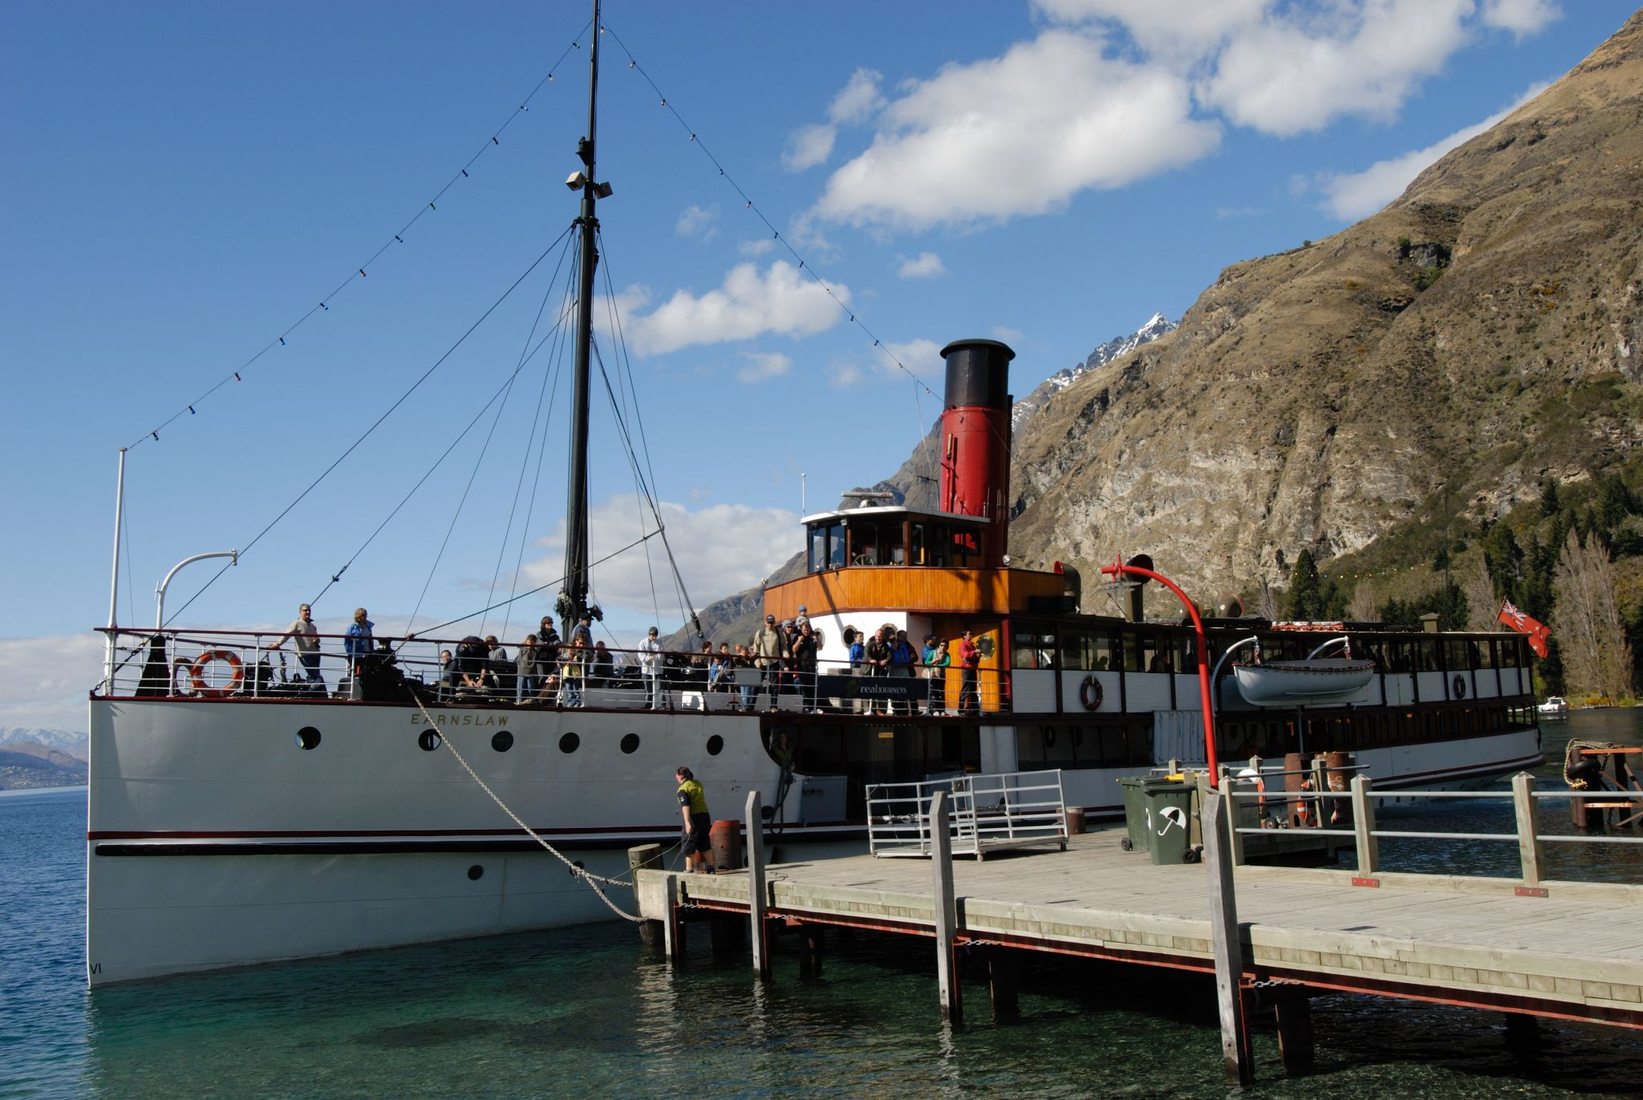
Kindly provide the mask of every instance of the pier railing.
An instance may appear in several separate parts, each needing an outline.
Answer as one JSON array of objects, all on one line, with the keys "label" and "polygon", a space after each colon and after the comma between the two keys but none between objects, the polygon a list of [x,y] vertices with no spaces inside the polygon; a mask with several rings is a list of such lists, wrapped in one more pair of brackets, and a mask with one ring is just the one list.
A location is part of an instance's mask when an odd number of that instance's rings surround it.
[{"label": "pier railing", "polygon": [[1643,790],[1535,790],[1535,777],[1525,771],[1512,776],[1513,829],[1509,832],[1452,832],[1382,827],[1376,817],[1377,804],[1387,800],[1500,800],[1506,795],[1499,791],[1417,791],[1406,789],[1376,790],[1369,775],[1353,775],[1345,790],[1329,790],[1320,785],[1300,791],[1267,792],[1254,776],[1227,774],[1222,791],[1231,801],[1229,832],[1234,863],[1243,863],[1248,838],[1289,826],[1300,806],[1301,826],[1309,836],[1349,839],[1356,853],[1355,875],[1364,879],[1384,871],[1379,845],[1381,840],[1421,840],[1515,844],[1522,891],[1537,892],[1547,877],[1547,845],[1608,845],[1623,849],[1643,845],[1643,836],[1588,832],[1560,833],[1547,831],[1542,824],[1542,805],[1577,801],[1584,809],[1614,814],[1616,827],[1636,826],[1643,818]]},{"label": "pier railing", "polygon": [[987,851],[1050,842],[1065,848],[1068,833],[1061,770],[989,774],[969,774],[927,781],[872,785],[867,789],[870,851],[875,856],[929,856],[935,851],[931,811],[932,800],[938,791],[949,795],[951,852],[984,858]]}]

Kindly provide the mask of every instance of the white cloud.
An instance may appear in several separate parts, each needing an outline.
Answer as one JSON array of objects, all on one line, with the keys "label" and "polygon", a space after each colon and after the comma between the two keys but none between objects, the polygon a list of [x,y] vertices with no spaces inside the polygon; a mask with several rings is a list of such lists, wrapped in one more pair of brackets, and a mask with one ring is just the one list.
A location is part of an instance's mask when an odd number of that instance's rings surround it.
[{"label": "white cloud", "polygon": [[848,304],[851,292],[841,284],[831,284],[832,294],[794,265],[778,259],[762,275],[753,263],[741,264],[729,270],[721,287],[698,296],[682,289],[647,315],[634,315],[631,331],[634,348],[641,354],[664,354],[686,347],[749,339],[771,333],[796,337],[822,332],[842,320],[841,303]]},{"label": "white cloud", "polygon": [[791,134],[782,158],[783,167],[790,171],[801,171],[823,163],[831,156],[840,125],[862,123],[883,105],[883,97],[879,89],[881,74],[873,70],[857,69],[846,84],[834,97],[829,106],[827,124],[807,124]]},{"label": "white cloud", "polygon": [[914,257],[901,259],[898,269],[898,276],[904,279],[929,278],[946,274],[946,270],[940,256],[933,252],[925,251]]},{"label": "white cloud", "polygon": [[768,236],[744,241],[738,245],[738,251],[740,255],[755,258],[766,255],[776,247],[774,238]]},{"label": "white cloud", "polygon": [[5,671],[0,683],[0,727],[46,728],[79,731],[87,730],[87,691],[104,676],[105,644],[102,636],[90,632],[63,636],[0,639],[0,667]]},{"label": "white cloud", "polygon": [[769,353],[743,352],[742,355],[748,364],[738,371],[736,376],[739,381],[746,383],[757,383],[786,375],[790,372],[792,363],[790,357],[779,352]]},{"label": "white cloud", "polygon": [[1553,0],[1483,0],[1482,19],[1485,24],[1507,30],[1520,37],[1537,33],[1545,27],[1562,16],[1560,6]]},{"label": "white cloud", "polygon": [[1318,183],[1327,198],[1322,207],[1330,214],[1345,221],[1354,221],[1373,214],[1398,197],[1418,174],[1453,149],[1494,126],[1545,89],[1549,84],[1542,82],[1533,85],[1508,107],[1477,123],[1450,134],[1429,146],[1378,162],[1359,172],[1326,176]]},{"label": "white cloud", "polygon": [[[796,513],[782,509],[763,509],[733,504],[720,504],[693,510],[680,503],[664,502],[658,506],[669,544],[692,602],[699,606],[757,585],[803,546]],[[655,621],[666,631],[679,621],[681,600],[675,591],[665,549],[658,538],[603,561],[655,528],[655,519],[647,513],[642,517],[631,498],[612,498],[594,507],[590,519],[593,594],[610,620]],[[555,532],[543,541],[544,555],[524,567],[531,584],[552,583],[562,574],[564,534],[562,521]]]},{"label": "white cloud", "polygon": [[916,228],[1048,212],[1088,187],[1114,188],[1196,159],[1218,144],[1218,126],[1189,117],[1191,103],[1184,80],[1165,71],[1105,57],[1103,38],[1052,29],[1033,41],[1015,45],[999,58],[948,67],[927,80],[910,82],[903,94],[883,111],[873,144],[831,176],[815,213],[828,221]]},{"label": "white cloud", "polygon": [[790,171],[799,172],[823,163],[830,157],[837,137],[837,127],[824,124],[808,124],[791,133],[782,157],[782,166]]},{"label": "white cloud", "polygon": [[881,370],[892,375],[901,375],[903,367],[917,377],[929,377],[944,369],[945,364],[940,354],[943,344],[924,338],[920,338],[909,341],[881,345],[885,355],[880,358],[878,365]]},{"label": "white cloud", "polygon": [[1257,25],[1273,0],[1154,0],[1034,0],[1034,7],[1052,21],[1075,25],[1095,22],[1121,26],[1141,50],[1154,59],[1182,66],[1189,65],[1214,52],[1226,38],[1246,27]]},{"label": "white cloud", "polygon": [[1018,342],[1024,338],[1024,333],[1020,330],[1005,326],[994,326],[991,331],[993,338],[1002,342],[1013,344]]},{"label": "white cloud", "polygon": [[859,365],[848,361],[837,361],[829,364],[825,369],[825,374],[829,386],[834,389],[848,389],[861,385],[866,377]]},{"label": "white cloud", "polygon": [[1391,119],[1422,78],[1435,74],[1466,39],[1465,17],[1474,11],[1473,0],[1372,0],[1368,3],[1335,5],[1304,17],[1268,18],[1259,25],[1240,29],[1221,53],[1212,72],[1197,87],[1202,102],[1223,112],[1232,122],[1280,137],[1318,129],[1342,114]]},{"label": "white cloud", "polygon": [[682,211],[676,223],[675,231],[679,236],[709,241],[717,232],[718,212],[716,208],[706,208],[692,204]]}]

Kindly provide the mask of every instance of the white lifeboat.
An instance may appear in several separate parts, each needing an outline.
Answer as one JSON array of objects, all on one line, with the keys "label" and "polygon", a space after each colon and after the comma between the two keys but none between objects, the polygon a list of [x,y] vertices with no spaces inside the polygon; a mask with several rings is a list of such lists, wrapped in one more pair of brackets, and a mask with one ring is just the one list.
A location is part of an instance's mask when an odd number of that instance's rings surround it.
[{"label": "white lifeboat", "polygon": [[1288,707],[1341,702],[1361,691],[1375,674],[1373,661],[1347,658],[1309,658],[1301,661],[1280,661],[1261,664],[1234,664],[1233,673],[1243,698],[1252,705],[1260,707]]}]

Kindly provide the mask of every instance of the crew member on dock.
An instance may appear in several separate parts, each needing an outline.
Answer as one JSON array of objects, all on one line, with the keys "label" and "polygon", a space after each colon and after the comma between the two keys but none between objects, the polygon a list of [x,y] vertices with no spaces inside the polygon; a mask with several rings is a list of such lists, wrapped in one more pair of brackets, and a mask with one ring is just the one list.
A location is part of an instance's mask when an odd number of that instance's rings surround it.
[{"label": "crew member on dock", "polygon": [[694,777],[689,766],[680,766],[676,771],[677,793],[683,824],[682,850],[687,863],[687,871],[699,873],[711,873],[709,862],[711,822],[703,787]]}]

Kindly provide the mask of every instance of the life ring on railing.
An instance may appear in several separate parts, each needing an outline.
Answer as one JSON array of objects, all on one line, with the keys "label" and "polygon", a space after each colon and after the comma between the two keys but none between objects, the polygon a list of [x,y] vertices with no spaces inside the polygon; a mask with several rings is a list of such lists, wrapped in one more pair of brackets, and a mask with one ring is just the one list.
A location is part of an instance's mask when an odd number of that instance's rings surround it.
[{"label": "life ring on railing", "polygon": [[1082,681],[1079,690],[1080,700],[1085,709],[1092,711],[1099,709],[1103,701],[1103,690],[1100,682],[1091,675],[1086,675]]},{"label": "life ring on railing", "polygon": [[[231,695],[239,689],[243,681],[243,667],[241,659],[231,651],[223,650],[208,650],[200,654],[190,667],[191,682],[196,694],[206,698],[223,698]],[[231,676],[228,684],[223,687],[212,687],[205,680],[204,671],[208,665],[216,661],[224,661],[230,666]]]},{"label": "life ring on railing", "polygon": [[174,696],[188,696],[192,691],[190,682],[192,674],[191,662],[186,657],[176,657],[172,663],[170,682],[170,694]]}]

